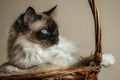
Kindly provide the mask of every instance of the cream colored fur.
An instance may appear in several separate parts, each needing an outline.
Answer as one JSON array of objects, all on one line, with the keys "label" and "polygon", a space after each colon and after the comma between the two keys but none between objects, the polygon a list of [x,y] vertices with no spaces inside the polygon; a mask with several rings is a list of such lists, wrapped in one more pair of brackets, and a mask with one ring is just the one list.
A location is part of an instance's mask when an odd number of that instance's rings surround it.
[{"label": "cream colored fur", "polygon": [[[18,44],[19,44],[23,47],[23,51],[18,51],[16,50],[15,54],[11,54],[13,55],[17,55],[11,60],[13,64],[14,62],[18,67],[15,66],[8,63],[7,63],[2,66],[1,65],[0,72],[1,70],[0,75],[11,75],[22,74],[35,72],[44,71],[54,70],[64,68],[69,68],[71,66],[75,64],[79,61],[79,56],[74,56],[74,55],[77,50],[77,49],[74,45],[74,44],[64,38],[60,36],[60,40],[58,44],[53,46],[46,49],[41,47],[40,45],[33,43],[29,42],[24,36],[20,37],[16,40],[16,41],[14,45],[14,46]],[[110,54],[107,54],[110,56],[103,55],[103,60],[102,65],[107,66],[112,65],[114,62],[113,63],[114,57]],[[22,66],[26,68],[26,69],[19,68],[19,66]],[[112,56],[112,58],[110,57]],[[105,63],[104,61],[105,59]],[[29,68],[30,67],[32,68]]]},{"label": "cream colored fur", "polygon": [[[47,48],[43,48],[39,45],[34,43],[29,42],[24,36],[20,37],[16,40],[16,41],[14,45],[14,46],[19,44],[23,47],[23,51],[17,51],[17,50],[16,48],[15,52],[11,53],[11,55],[16,56],[11,59],[11,63],[13,63],[18,66],[28,68],[34,66],[39,65],[40,69],[39,71],[45,71],[57,69],[63,68],[67,68],[73,65],[78,62],[79,58],[78,60],[77,56],[74,56],[73,52],[74,53],[76,52],[76,48],[72,43],[60,36],[59,39],[60,39],[58,44],[53,46],[46,49]],[[4,68],[5,68],[5,66],[8,71],[9,73],[10,71],[14,72],[14,71],[19,73],[20,72],[21,72],[21,69],[20,69],[16,67],[12,67],[12,65],[8,65],[7,68],[5,65]],[[31,70],[27,70],[26,68],[25,72],[28,71],[28,72]],[[24,72],[24,70],[22,70],[22,72]],[[42,69],[41,67],[42,65]],[[38,69],[38,66],[37,67]]]}]

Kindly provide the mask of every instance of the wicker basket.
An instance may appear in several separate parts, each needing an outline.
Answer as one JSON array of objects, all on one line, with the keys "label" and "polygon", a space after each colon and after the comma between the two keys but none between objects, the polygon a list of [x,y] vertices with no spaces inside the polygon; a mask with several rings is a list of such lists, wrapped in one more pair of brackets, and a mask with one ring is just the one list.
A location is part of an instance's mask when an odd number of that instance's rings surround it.
[{"label": "wicker basket", "polygon": [[96,44],[95,46],[96,48],[93,60],[94,64],[93,66],[82,66],[74,68],[66,69],[62,69],[53,71],[45,72],[33,73],[21,75],[5,76],[0,76],[0,80],[98,80],[98,74],[100,70],[101,66],[100,65],[101,60],[102,56],[101,58],[102,53],[100,52],[102,52],[101,47],[101,30],[100,21],[98,13],[97,4],[96,6],[96,1],[94,0],[88,0],[89,3],[93,14],[95,25],[95,41],[96,39],[95,44]]}]

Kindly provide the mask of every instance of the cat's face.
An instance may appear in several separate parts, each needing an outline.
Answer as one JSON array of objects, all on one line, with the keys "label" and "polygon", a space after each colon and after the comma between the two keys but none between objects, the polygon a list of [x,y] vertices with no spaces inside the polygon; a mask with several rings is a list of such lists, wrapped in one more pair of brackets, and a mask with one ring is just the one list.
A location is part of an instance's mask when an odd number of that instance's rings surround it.
[{"label": "cat's face", "polygon": [[59,40],[58,35],[59,37],[58,27],[56,23],[52,18],[51,16],[50,16],[56,7],[56,6],[54,7],[48,11],[44,12],[40,14],[36,14],[36,13],[32,7],[29,7],[26,11],[26,12],[21,15],[15,23],[15,27],[14,25],[16,31],[18,32],[20,36],[22,36],[26,37],[26,39],[33,43],[39,44],[44,47],[49,47],[58,43]]}]

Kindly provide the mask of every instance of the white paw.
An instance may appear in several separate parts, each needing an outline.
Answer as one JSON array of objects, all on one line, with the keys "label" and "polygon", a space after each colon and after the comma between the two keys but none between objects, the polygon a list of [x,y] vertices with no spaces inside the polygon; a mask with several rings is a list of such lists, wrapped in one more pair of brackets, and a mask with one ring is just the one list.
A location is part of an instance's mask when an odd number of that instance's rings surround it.
[{"label": "white paw", "polygon": [[114,56],[111,54],[103,54],[102,59],[101,65],[105,67],[108,67],[114,64],[115,64],[116,60]]}]

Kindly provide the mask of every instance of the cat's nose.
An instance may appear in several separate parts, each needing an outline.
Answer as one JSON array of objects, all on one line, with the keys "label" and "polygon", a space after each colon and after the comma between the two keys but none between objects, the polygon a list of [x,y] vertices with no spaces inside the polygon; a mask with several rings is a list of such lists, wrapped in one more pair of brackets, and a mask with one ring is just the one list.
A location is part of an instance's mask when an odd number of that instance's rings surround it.
[{"label": "cat's nose", "polygon": [[51,36],[50,37],[50,41],[54,43],[57,43],[59,40],[58,36],[53,35]]},{"label": "cat's nose", "polygon": [[58,39],[58,37],[56,36],[51,36],[50,40],[55,41],[59,40]]}]

